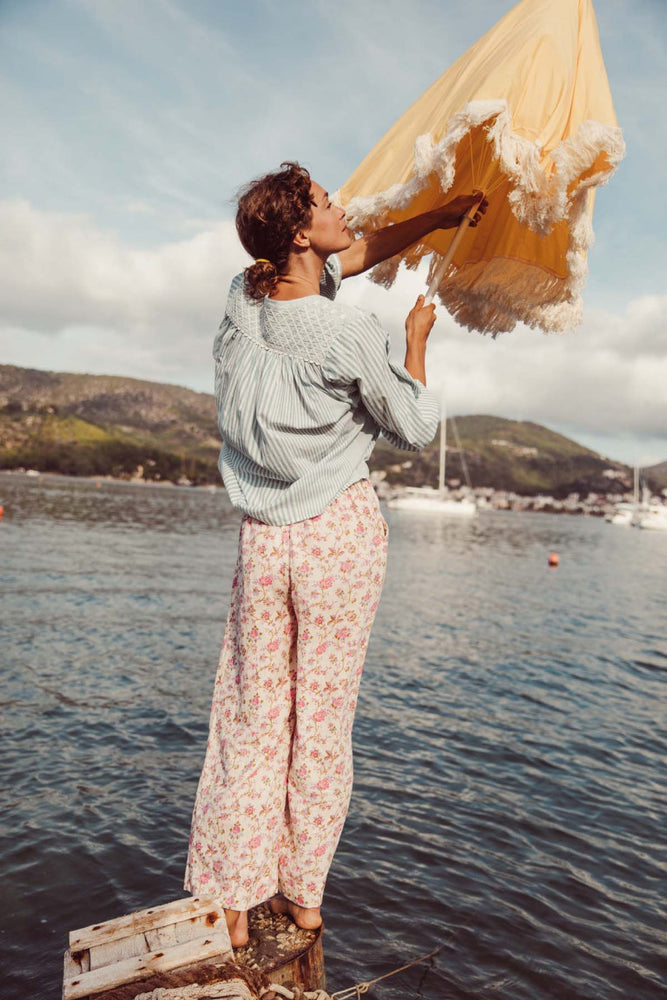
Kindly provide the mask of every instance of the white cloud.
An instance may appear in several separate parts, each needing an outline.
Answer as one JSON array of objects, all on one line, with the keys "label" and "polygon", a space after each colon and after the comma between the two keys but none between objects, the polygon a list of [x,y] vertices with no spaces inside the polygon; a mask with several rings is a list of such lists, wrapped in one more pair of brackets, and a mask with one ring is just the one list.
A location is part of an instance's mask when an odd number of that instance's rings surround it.
[{"label": "white cloud", "polygon": [[3,322],[35,331],[56,334],[70,327],[94,326],[116,330],[152,343],[158,355],[171,340],[206,329],[224,305],[225,290],[231,277],[242,267],[246,257],[236,239],[233,223],[224,221],[181,242],[167,244],[154,250],[137,250],[127,246],[113,233],[99,230],[86,217],[38,211],[25,201],[0,203],[0,227],[5,235],[0,252]]},{"label": "white cloud", "polygon": [[[127,246],[115,233],[97,229],[86,217],[40,212],[26,201],[0,202],[0,227],[5,237],[0,255],[0,325],[4,361],[21,365],[127,375],[174,382],[209,391],[211,383],[210,349],[232,276],[248,262],[230,222],[224,220],[186,239],[144,251]],[[547,336],[522,328],[495,340],[459,328],[441,306],[428,350],[429,383],[438,390],[446,387],[449,413],[490,413],[569,429],[573,437],[609,439],[608,455],[622,457],[614,448],[614,440],[663,439],[667,448],[667,296],[652,295],[631,301],[622,316],[597,310],[587,311],[582,327],[568,334]],[[421,273],[403,273],[390,293],[360,277],[344,284],[342,299],[376,313],[391,335],[396,354],[402,354],[404,319],[424,285]]]},{"label": "white cloud", "polygon": [[[427,371],[429,382],[439,391],[446,390],[449,413],[488,413],[569,428],[575,433],[596,436],[632,435],[664,439],[664,450],[667,455],[667,296],[654,295],[632,300],[622,316],[598,310],[586,311],[581,327],[566,334],[548,336],[523,327],[494,340],[460,328],[441,306],[429,345]],[[402,350],[404,317],[426,285],[421,273],[402,275],[390,293],[363,280],[344,292],[350,301],[374,312],[391,332],[396,354]]]},{"label": "white cloud", "polygon": [[[218,218],[233,190],[247,178],[289,156],[302,158],[329,190],[335,190],[390,125],[432,81],[511,5],[510,0],[474,0],[462,5],[443,4],[437,0],[342,0],[334,6],[326,0],[249,1],[245,5],[186,3],[181,0],[57,0],[51,4],[13,5],[12,16],[4,16],[0,41],[0,99],[12,139],[0,177],[9,191],[46,207],[85,210],[114,225],[115,205],[134,199],[158,209],[130,231],[142,241],[177,237],[184,217]],[[623,239],[601,240],[597,252],[604,269],[616,268],[624,247],[653,250],[628,275],[637,284],[664,261],[664,249],[644,245],[653,232],[661,239],[665,228],[657,221],[664,184],[664,104],[659,104],[665,77],[658,12],[651,0],[638,0],[630,11],[622,0],[610,0],[597,11],[605,39],[612,83],[628,133],[628,157],[612,186],[613,212],[597,213],[614,237],[616,221]],[[132,223],[123,217],[128,237]]]}]

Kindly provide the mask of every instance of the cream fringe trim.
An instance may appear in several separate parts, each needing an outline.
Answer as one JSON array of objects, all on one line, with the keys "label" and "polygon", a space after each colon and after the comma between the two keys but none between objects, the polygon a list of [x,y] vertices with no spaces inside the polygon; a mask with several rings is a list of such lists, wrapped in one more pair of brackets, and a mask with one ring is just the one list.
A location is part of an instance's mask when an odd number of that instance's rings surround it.
[{"label": "cream fringe trim", "polygon": [[[539,145],[514,133],[507,101],[472,101],[453,118],[448,131],[437,144],[429,134],[418,137],[415,143],[414,175],[405,184],[396,184],[376,195],[352,198],[346,207],[350,227],[365,233],[386,225],[391,210],[406,209],[435,173],[445,194],[454,182],[457,144],[472,130],[486,124],[485,132],[493,153],[512,188],[508,200],[515,219],[545,237],[556,223],[566,219],[570,225],[567,255],[568,276],[564,280],[549,274],[539,266],[501,260],[459,268],[451,266],[438,288],[438,296],[462,326],[495,334],[513,329],[518,321],[549,332],[566,330],[580,322],[582,309],[581,295],[587,272],[587,253],[594,240],[588,205],[588,191],[609,181],[626,151],[621,129],[591,121],[582,122],[575,137],[561,142],[551,155],[554,170],[548,175],[541,165],[542,152]],[[400,261],[397,256],[373,269],[371,279],[388,287],[394,282]],[[415,268],[429,249],[418,245],[405,256],[406,267]],[[609,167],[582,179],[601,154],[606,154]],[[441,258],[434,253],[429,272],[431,280]]]}]

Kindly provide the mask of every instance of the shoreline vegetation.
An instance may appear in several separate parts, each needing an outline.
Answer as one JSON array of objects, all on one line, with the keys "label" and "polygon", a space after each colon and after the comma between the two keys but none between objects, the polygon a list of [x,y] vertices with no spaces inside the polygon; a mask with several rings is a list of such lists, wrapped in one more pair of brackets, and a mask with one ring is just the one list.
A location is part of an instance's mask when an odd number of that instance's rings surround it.
[{"label": "shoreline vegetation", "polygon": [[[50,372],[0,364],[0,470],[185,486],[221,487],[217,462],[220,445],[213,396],[176,386],[113,376],[97,376]],[[474,494],[486,506],[502,509],[531,509],[575,513],[606,513],[613,505],[632,498],[633,470],[539,424],[485,415],[469,415],[447,422],[447,485],[455,496]],[[407,487],[437,485],[439,435],[422,453],[398,451],[381,437],[370,459],[371,478],[380,496]],[[648,490],[659,496],[667,489],[667,461],[642,472],[642,480]]]},{"label": "shoreline vegetation", "polygon": [[[453,499],[476,497],[481,509],[499,511],[529,512],[606,517],[614,512],[618,503],[632,503],[632,493],[609,495],[588,494],[584,497],[575,492],[562,499],[542,494],[530,496],[517,494],[511,491],[495,490],[491,488],[473,488],[450,486],[449,493]],[[3,476],[20,476],[30,478],[58,478],[86,480],[97,485],[107,482],[140,487],[152,487],[176,489],[196,489],[208,492],[226,493],[222,480],[216,483],[195,483],[184,478],[174,481],[166,479],[160,480],[144,478],[140,475],[118,477],[109,474],[74,476],[64,473],[21,468],[9,469],[0,467],[0,483]],[[384,480],[372,471],[370,479],[381,500],[399,491],[387,486]]]}]

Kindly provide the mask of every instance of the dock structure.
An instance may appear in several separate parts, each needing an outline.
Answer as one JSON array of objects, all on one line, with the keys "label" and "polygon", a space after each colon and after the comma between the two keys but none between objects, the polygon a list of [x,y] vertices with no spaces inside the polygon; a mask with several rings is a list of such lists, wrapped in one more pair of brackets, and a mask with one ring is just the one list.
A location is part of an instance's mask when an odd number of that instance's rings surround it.
[{"label": "dock structure", "polygon": [[[266,904],[249,911],[250,942],[244,948],[232,949],[222,907],[214,900],[201,897],[189,897],[69,932],[69,947],[64,956],[63,1000],[143,1000],[187,996],[189,1000],[220,995],[251,1000],[265,996],[270,1000],[271,985],[278,986],[279,995],[285,996],[294,988],[297,994],[325,999],[325,976],[321,929],[310,931],[300,929],[285,915],[272,913]],[[213,983],[225,983],[230,990],[232,981],[238,984],[238,992],[215,993]]]}]

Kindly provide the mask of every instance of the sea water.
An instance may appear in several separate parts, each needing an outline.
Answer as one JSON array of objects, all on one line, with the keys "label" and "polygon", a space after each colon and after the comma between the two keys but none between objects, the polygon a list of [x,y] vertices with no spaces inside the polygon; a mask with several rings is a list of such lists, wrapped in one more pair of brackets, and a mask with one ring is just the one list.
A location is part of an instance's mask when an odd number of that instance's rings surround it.
[{"label": "sea water", "polygon": [[[330,991],[373,979],[437,948],[437,957],[371,988],[376,1000],[504,998],[508,1000],[645,1000],[667,996],[665,894],[667,883],[665,749],[667,537],[584,517],[485,512],[472,522],[389,511],[390,553],[385,589],[369,648],[355,726],[355,787],[348,819],[328,882],[324,903],[326,964]],[[4,1000],[59,998],[67,931],[180,897],[192,805],[205,749],[210,701],[236,551],[239,519],[221,491],[1,475],[2,629],[2,918],[0,994]],[[551,550],[561,555],[557,570],[546,564]]]}]

